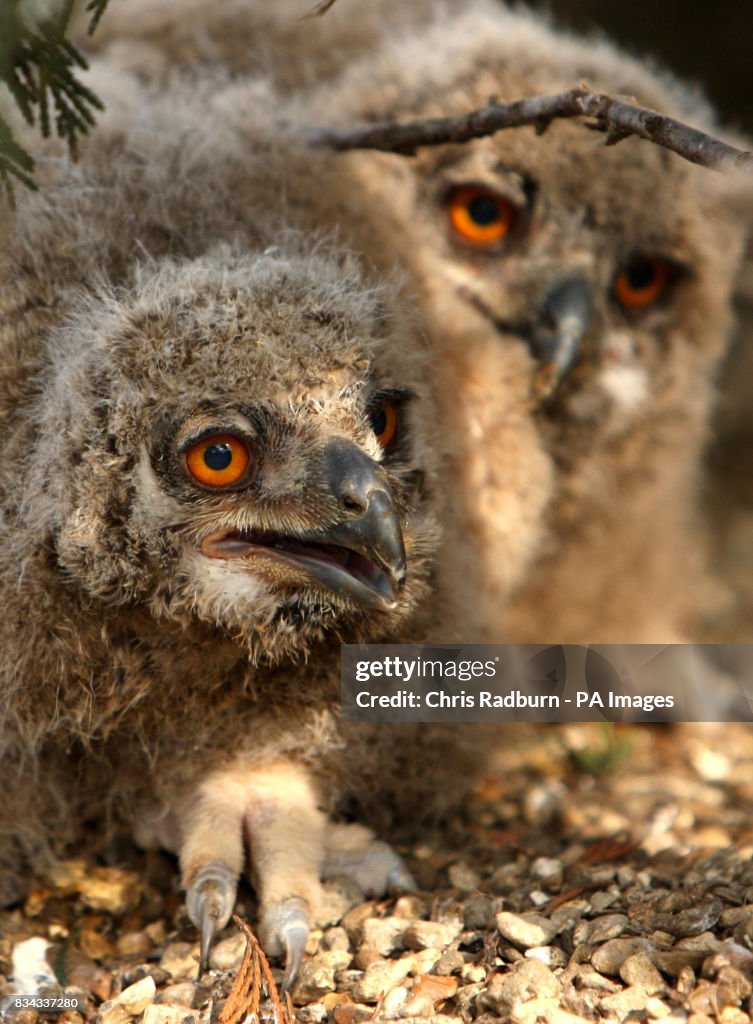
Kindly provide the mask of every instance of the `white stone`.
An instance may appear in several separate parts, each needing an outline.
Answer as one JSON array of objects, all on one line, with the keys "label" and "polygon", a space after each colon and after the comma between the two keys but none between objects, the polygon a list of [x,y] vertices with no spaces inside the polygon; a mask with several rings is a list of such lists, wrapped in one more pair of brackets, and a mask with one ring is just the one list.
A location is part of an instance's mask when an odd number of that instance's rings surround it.
[{"label": "white stone", "polygon": [[135,1016],[141,1013],[153,1002],[156,992],[156,986],[154,980],[151,976],[146,976],[126,988],[113,1001],[124,1008],[130,1014]]}]

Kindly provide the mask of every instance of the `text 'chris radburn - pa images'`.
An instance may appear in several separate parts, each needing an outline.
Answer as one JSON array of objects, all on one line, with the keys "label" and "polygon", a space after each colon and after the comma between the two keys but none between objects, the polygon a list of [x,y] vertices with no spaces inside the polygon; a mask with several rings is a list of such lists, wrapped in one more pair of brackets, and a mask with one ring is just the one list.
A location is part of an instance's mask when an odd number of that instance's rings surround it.
[{"label": "text 'chris radburn - pa images'", "polygon": [[342,645],[342,709],[345,720],[378,722],[605,721],[753,721],[753,645],[475,645],[405,645]]}]

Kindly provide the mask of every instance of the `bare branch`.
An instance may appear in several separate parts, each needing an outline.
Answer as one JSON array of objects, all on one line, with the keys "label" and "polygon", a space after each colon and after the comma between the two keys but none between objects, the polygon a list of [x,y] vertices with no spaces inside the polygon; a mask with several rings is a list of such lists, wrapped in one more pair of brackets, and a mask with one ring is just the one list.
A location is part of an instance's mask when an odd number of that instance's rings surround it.
[{"label": "bare branch", "polygon": [[463,142],[490,135],[507,128],[533,126],[542,133],[554,119],[589,117],[594,119],[593,128],[605,132],[607,146],[633,134],[668,149],[689,161],[714,170],[740,170],[753,174],[753,153],[738,149],[681,122],[623,99],[579,87],[562,93],[528,98],[504,104],[494,103],[465,115],[401,122],[380,122],[358,129],[319,129],[310,137],[313,145],[337,150],[374,149],[412,155],[418,147]]}]

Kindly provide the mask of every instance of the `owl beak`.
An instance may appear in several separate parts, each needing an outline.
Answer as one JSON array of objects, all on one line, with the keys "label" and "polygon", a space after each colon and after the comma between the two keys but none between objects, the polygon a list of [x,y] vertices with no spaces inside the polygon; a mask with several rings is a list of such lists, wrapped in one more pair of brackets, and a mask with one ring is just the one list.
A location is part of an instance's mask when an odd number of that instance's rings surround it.
[{"label": "owl beak", "polygon": [[540,305],[530,340],[531,349],[541,364],[535,384],[536,393],[542,400],[550,397],[581,355],[581,343],[591,325],[593,309],[593,296],[591,283],[582,275],[576,275],[561,281],[551,288]]},{"label": "owl beak", "polygon": [[[335,590],[343,590],[360,603],[373,607],[390,608],[395,606],[398,592],[406,576],[406,556],[401,523],[392,502],[386,473],[382,467],[349,441],[339,438],[329,442],[323,453],[323,474],[331,494],[344,514],[344,518],[317,536],[323,542],[344,548],[360,556],[374,568],[363,577],[353,581],[341,580]],[[357,583],[355,590],[351,582]]]}]

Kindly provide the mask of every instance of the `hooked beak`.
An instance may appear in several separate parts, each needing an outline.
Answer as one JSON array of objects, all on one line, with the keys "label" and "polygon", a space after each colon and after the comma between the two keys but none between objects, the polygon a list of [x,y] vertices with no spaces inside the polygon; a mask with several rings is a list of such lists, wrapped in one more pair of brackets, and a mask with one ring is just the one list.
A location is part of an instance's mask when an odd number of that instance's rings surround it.
[{"label": "hooked beak", "polygon": [[205,538],[201,545],[201,552],[208,557],[254,559],[261,556],[285,562],[303,571],[314,583],[363,607],[386,611],[395,607],[406,572],[406,558],[401,524],[392,502],[384,469],[349,441],[338,437],[323,448],[316,481],[325,488],[336,502],[342,517],[338,521],[320,531],[305,532],[294,536],[259,530],[222,531]]},{"label": "hooked beak", "polygon": [[524,339],[539,363],[534,382],[534,391],[539,401],[545,401],[553,396],[561,383],[582,356],[582,342],[591,325],[593,312],[592,286],[584,276],[576,275],[559,282],[548,291],[539,307],[535,309],[531,320],[507,321],[497,316],[492,308],[476,295],[464,288],[462,294],[478,311],[489,318],[500,333],[516,335]]},{"label": "hooked beak", "polygon": [[581,356],[581,343],[591,324],[593,305],[591,285],[586,278],[579,275],[567,279],[559,283],[549,291],[539,309],[537,319],[530,337],[531,350],[541,363],[534,385],[537,396],[543,400],[550,397]]}]

